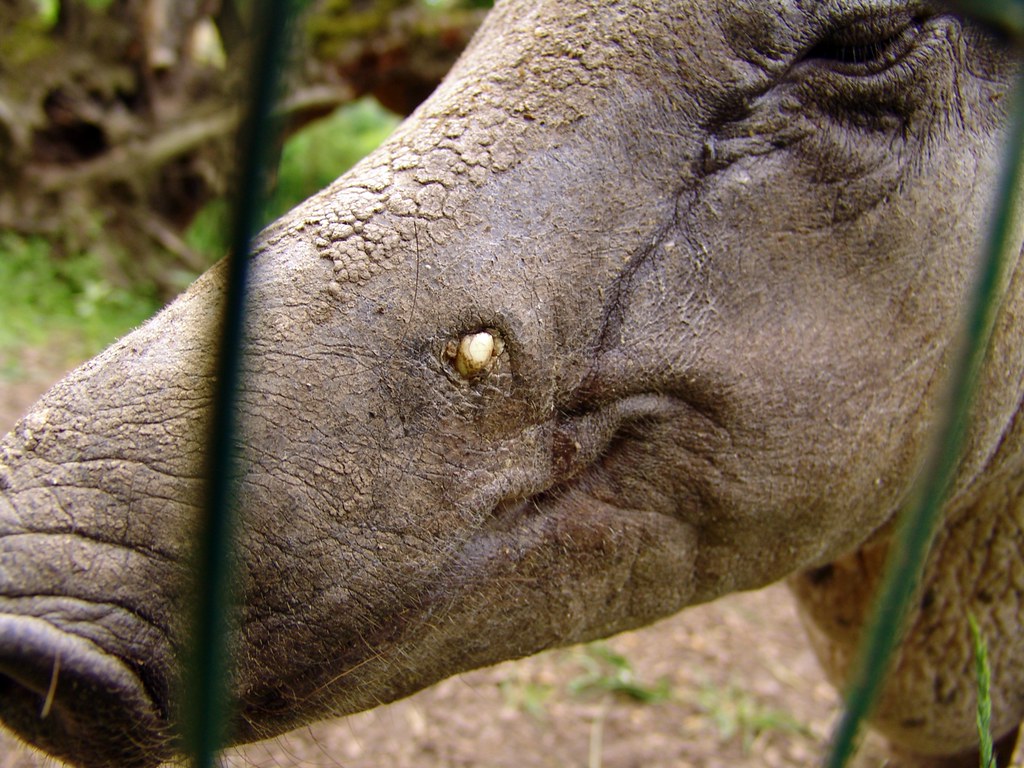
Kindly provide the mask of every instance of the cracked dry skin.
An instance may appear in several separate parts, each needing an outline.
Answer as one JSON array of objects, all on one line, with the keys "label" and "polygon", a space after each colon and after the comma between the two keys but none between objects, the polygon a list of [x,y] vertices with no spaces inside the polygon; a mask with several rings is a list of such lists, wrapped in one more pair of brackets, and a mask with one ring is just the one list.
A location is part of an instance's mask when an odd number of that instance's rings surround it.
[{"label": "cracked dry skin", "polygon": [[[321,257],[332,262],[334,278],[326,289],[340,298],[343,283],[362,283],[406,256],[411,248],[444,246],[459,230],[477,222],[470,215],[473,199],[494,174],[506,172],[538,150],[557,148],[556,134],[602,106],[607,79],[617,77],[612,61],[635,53],[624,29],[619,40],[596,37],[599,20],[585,13],[570,23],[593,25],[584,43],[565,39],[563,26],[567,20],[536,14],[536,26],[502,30],[510,40],[504,45],[477,45],[455,68],[433,98],[380,149],[359,165],[358,169],[307,201],[265,234],[263,248],[297,240],[312,241]],[[509,91],[523,81],[532,84],[521,100],[509,100]]]},{"label": "cracked dry skin", "polygon": [[[265,231],[253,260],[247,345],[239,402],[241,609],[235,623],[235,742],[270,736],[327,714],[353,712],[401,697],[461,670],[639,626],[689,605],[791,576],[825,665],[838,681],[844,678],[893,518],[910,493],[938,407],[998,163],[1012,59],[994,40],[933,4],[900,0],[852,2],[529,2],[500,2],[445,83],[377,153]],[[83,766],[149,766],[173,754],[185,577],[211,386],[211,342],[226,271],[216,266],[167,310],[53,388],[0,445],[0,616],[12,641],[0,646],[0,717],[29,741]],[[911,761],[948,765],[976,746],[966,613],[974,612],[993,648],[998,734],[1011,739],[1023,714],[1018,574],[1023,350],[1018,342],[1023,292],[1017,263],[1010,265],[969,438],[937,549],[876,722]]]}]

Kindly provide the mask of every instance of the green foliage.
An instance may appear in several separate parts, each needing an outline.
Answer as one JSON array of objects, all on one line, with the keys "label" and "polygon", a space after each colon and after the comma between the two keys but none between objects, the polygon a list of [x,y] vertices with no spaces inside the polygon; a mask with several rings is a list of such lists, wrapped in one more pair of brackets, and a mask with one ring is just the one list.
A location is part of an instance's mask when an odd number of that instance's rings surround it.
[{"label": "green foliage", "polygon": [[[313,123],[290,138],[283,148],[275,186],[267,205],[267,221],[273,220],[330,183],[380,144],[398,124],[399,119],[379,106],[374,100],[366,98],[345,105],[328,117]],[[196,218],[186,235],[186,241],[194,248],[207,256],[218,256],[225,252],[228,214],[228,201],[218,200],[206,207]]]},{"label": "green foliage", "polygon": [[972,614],[968,617],[973,646],[977,679],[977,722],[979,735],[980,753],[980,768],[995,768],[996,763],[993,753],[993,741],[991,729],[991,675],[987,652],[987,645],[981,634],[976,619]]},{"label": "green foliage", "polygon": [[268,205],[269,218],[278,217],[312,194],[325,187],[374,149],[392,132],[399,122],[399,118],[383,109],[373,99],[364,98],[341,107],[330,116],[312,124],[289,139],[283,148],[277,182]]},{"label": "green foliage", "polygon": [[[41,7],[38,15],[20,17],[0,35],[0,60],[8,69],[22,67],[52,54],[55,50],[55,44],[49,33],[56,20],[56,8],[51,18],[47,9]],[[19,92],[26,85],[19,83]]]},{"label": "green foliage", "polygon": [[315,60],[340,73],[361,91],[374,93],[389,108],[408,115],[433,89],[449,69],[482,21],[492,4],[492,0],[376,0],[368,3],[361,0],[321,0],[307,16],[303,24],[306,49]]},{"label": "green foliage", "polygon": [[652,685],[638,680],[630,662],[623,656],[602,643],[594,643],[582,647],[574,653],[574,660],[585,669],[583,673],[568,683],[569,692],[574,695],[582,695],[594,693],[610,693],[628,698],[636,702],[648,704],[657,703],[667,700],[671,694],[670,685],[668,679],[661,679]]},{"label": "green foliage", "polygon": [[339,42],[372,35],[387,26],[388,17],[398,9],[408,4],[402,0],[379,0],[373,3],[358,3],[351,0],[329,0],[325,3],[326,12],[314,16],[307,24],[310,33],[321,49],[327,58],[333,58],[337,53],[336,47]]},{"label": "green foliage", "polygon": [[[62,0],[35,0],[39,20],[48,28],[52,27],[56,22],[60,14],[61,4]],[[104,11],[109,8],[113,0],[84,0],[86,6],[95,11]]]},{"label": "green foliage", "polygon": [[[0,232],[0,374],[8,378],[17,374],[15,350],[52,343],[56,337],[71,359],[90,356],[153,314],[160,305],[153,285],[119,287],[104,276],[104,258],[98,253],[82,252],[58,259],[45,239]],[[378,145],[399,121],[371,100],[362,100],[343,107],[329,117],[314,123],[288,140],[283,150],[277,184],[268,207],[271,216],[277,216],[326,185]],[[204,209],[186,236],[192,247],[208,256],[219,257],[226,249],[227,201],[218,201]],[[196,275],[183,272],[169,277],[183,289]]]},{"label": "green foliage", "polygon": [[[140,287],[129,291],[114,285],[104,278],[100,260],[92,254],[82,253],[59,259],[52,258],[50,245],[43,238],[28,238],[0,231],[0,358],[6,359],[11,351],[26,346],[44,344],[57,334],[69,348],[69,355],[82,356],[97,352],[113,339],[149,317],[159,306],[152,287]],[[8,368],[3,371],[8,377],[14,372]]]},{"label": "green foliage", "polygon": [[307,22],[307,30],[314,47],[324,60],[335,60],[350,41],[375,36],[386,30],[393,15],[406,9],[419,9],[429,12],[424,18],[441,18],[445,15],[491,8],[494,0],[377,0],[371,4],[354,0],[323,0],[321,11],[311,16]]},{"label": "green foliage", "polygon": [[723,741],[739,738],[745,752],[749,750],[758,736],[767,731],[778,731],[811,735],[808,728],[786,712],[766,706],[745,690],[733,684],[725,688],[705,684],[697,694],[694,702],[715,725]]},{"label": "green foliage", "polygon": [[57,21],[60,9],[60,4],[59,0],[34,0],[38,11],[39,20],[47,27],[52,27]]}]

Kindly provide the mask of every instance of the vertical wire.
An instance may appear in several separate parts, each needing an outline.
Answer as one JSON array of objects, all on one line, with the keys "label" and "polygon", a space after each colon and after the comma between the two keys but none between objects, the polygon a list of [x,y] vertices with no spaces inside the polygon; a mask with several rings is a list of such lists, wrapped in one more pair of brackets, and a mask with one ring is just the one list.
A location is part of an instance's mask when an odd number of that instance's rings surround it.
[{"label": "vertical wire", "polygon": [[899,525],[886,567],[886,571],[848,692],[846,709],[835,731],[827,768],[843,768],[853,753],[859,727],[876,701],[900,636],[906,612],[920,579],[932,537],[941,518],[943,505],[958,463],[970,419],[975,388],[997,312],[1005,265],[1017,255],[1018,244],[1013,243],[1024,152],[1024,73],[1019,74],[1010,99],[1006,144],[995,200],[977,278],[965,316],[964,338],[951,373],[949,407],[937,429],[934,445],[925,468],[923,487]]},{"label": "vertical wire", "polygon": [[193,616],[190,655],[186,660],[183,718],[185,750],[195,768],[211,768],[224,741],[227,723],[232,713],[228,638],[233,608],[233,551],[235,520],[234,497],[237,392],[243,351],[246,295],[251,242],[261,223],[269,162],[276,146],[273,112],[294,3],[289,0],[260,0],[253,9],[253,27],[256,37],[252,53],[249,104],[238,136],[239,160],[226,269],[227,279],[215,367],[215,381],[209,426],[205,498],[198,526],[194,565]]}]

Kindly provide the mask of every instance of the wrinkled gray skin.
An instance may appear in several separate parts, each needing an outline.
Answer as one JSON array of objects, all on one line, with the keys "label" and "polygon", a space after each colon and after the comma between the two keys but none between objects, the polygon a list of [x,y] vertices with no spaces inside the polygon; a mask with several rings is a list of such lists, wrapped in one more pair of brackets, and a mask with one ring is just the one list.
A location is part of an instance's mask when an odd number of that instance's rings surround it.
[{"label": "wrinkled gray skin", "polygon": [[[828,672],[842,680],[893,519],[907,497],[936,415],[998,162],[1012,60],[992,40],[929,3],[900,0],[509,0],[500,3],[440,90],[376,154],[267,230],[253,262],[249,339],[241,398],[242,609],[237,628],[237,742],[273,735],[315,718],[373,707],[469,668],[642,625],[686,606],[791,575]],[[149,766],[174,752],[176,654],[183,642],[183,596],[210,394],[211,338],[225,271],[215,267],[166,311],[61,382],[21,421],[0,447],[0,717],[27,740],[83,766]],[[1012,734],[1023,715],[1021,527],[1022,274],[1013,264],[982,379],[980,404],[911,630],[874,725],[908,755],[956,755],[976,744],[967,615],[976,614],[993,650],[995,732]],[[452,351],[462,337],[485,329],[499,342],[497,354],[475,377],[460,375]]]}]

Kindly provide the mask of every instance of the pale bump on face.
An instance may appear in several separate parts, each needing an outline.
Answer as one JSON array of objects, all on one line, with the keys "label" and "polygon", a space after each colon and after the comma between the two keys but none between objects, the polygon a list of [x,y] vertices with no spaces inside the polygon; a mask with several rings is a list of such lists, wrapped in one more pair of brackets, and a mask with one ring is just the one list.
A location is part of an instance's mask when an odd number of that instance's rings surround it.
[{"label": "pale bump on face", "polygon": [[497,359],[504,349],[504,343],[499,333],[492,329],[485,329],[480,331],[463,335],[458,341],[452,340],[446,345],[445,356],[463,379],[469,380],[491,371]]}]

